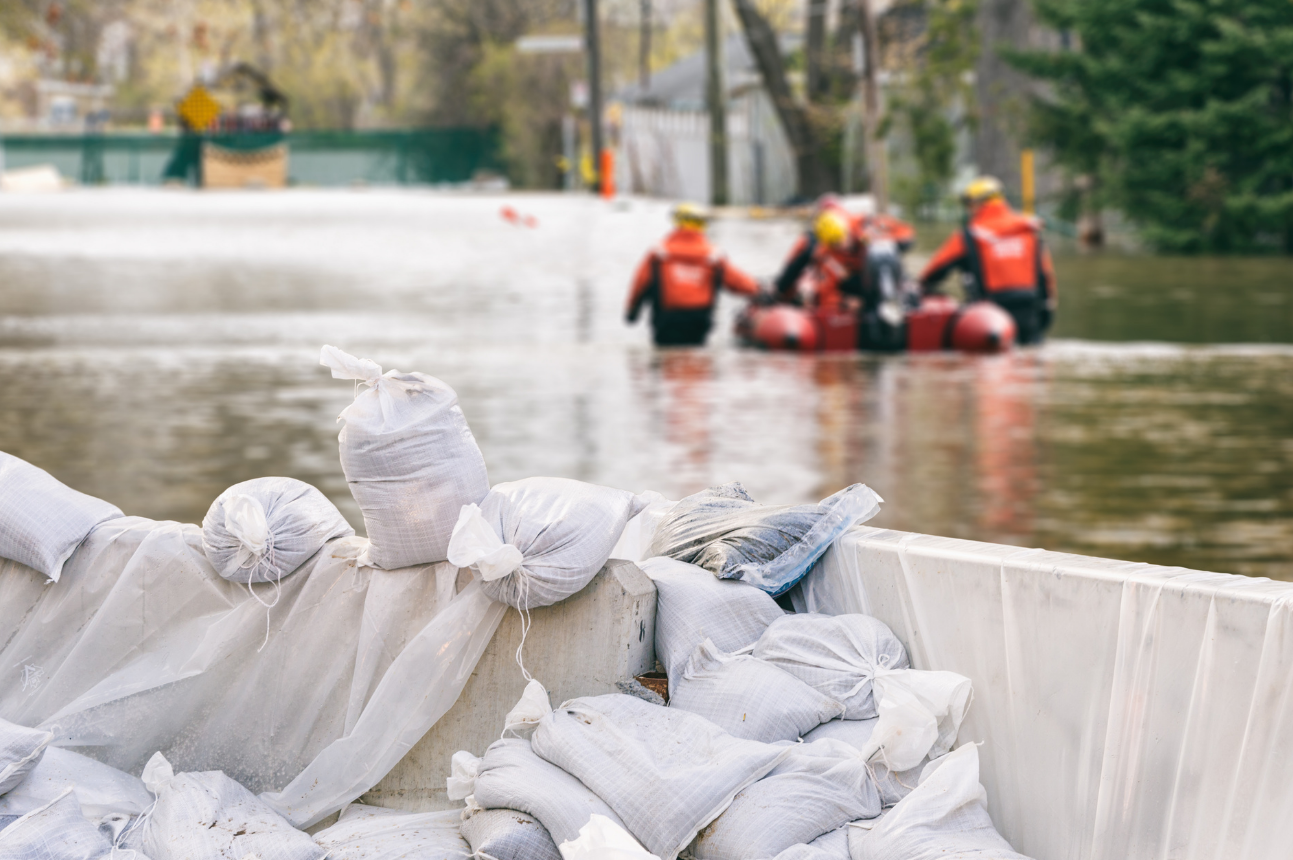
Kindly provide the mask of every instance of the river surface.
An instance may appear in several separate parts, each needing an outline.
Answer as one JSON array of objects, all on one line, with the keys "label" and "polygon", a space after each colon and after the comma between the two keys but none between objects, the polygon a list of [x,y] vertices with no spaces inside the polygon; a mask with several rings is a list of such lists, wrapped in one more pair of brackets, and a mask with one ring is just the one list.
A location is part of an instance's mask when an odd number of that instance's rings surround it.
[{"label": "river surface", "polygon": [[[338,463],[335,419],[355,390],[318,365],[318,347],[328,342],[391,367],[433,373],[455,386],[495,481],[552,474],[678,497],[715,484],[740,480],[755,498],[775,504],[815,500],[858,480],[873,486],[887,502],[874,524],[914,531],[1293,580],[1293,262],[1286,259],[1233,260],[1064,255],[1057,261],[1063,298],[1054,338],[1045,347],[999,356],[799,356],[738,350],[722,322],[705,350],[654,351],[642,326],[627,328],[620,315],[633,264],[667,228],[665,204],[546,196],[458,196],[422,191],[310,191],[208,194],[158,190],[102,190],[39,196],[0,195],[0,448],[42,466],[80,490],[111,500],[131,514],[199,522],[214,497],[231,483],[262,475],[290,475],[320,486],[363,531]],[[717,223],[713,233],[738,265],[770,277],[799,227],[790,221],[732,221]],[[499,217],[504,205],[537,220],[528,228]]]}]

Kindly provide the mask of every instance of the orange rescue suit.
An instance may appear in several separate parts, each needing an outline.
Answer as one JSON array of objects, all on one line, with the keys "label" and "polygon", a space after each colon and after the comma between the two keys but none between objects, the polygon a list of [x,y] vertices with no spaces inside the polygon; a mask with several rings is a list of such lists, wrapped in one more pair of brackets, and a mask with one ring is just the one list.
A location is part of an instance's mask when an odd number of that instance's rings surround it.
[{"label": "orange rescue suit", "polygon": [[758,284],[754,279],[731,264],[711,245],[703,232],[694,229],[678,228],[668,235],[660,247],[651,251],[637,268],[629,296],[626,315],[630,322],[635,320],[643,304],[650,300],[654,302],[653,312],[700,311],[713,310],[720,287],[745,296],[758,293]]},{"label": "orange rescue suit", "polygon": [[849,238],[842,247],[825,246],[811,232],[801,236],[793,248],[781,273],[775,281],[778,294],[784,299],[792,298],[797,292],[801,278],[807,275],[812,285],[810,304],[814,307],[830,310],[839,309],[844,294],[861,296],[866,271],[867,247],[856,222],[852,222]]},{"label": "orange rescue suit", "polygon": [[[972,273],[985,299],[999,293],[1017,291],[1037,291],[1052,307],[1056,298],[1056,281],[1050,255],[1041,240],[1041,226],[1037,219],[1014,212],[1004,200],[994,199],[985,203],[975,212],[964,230],[953,233],[931,258],[920,278],[922,285],[927,287],[939,281],[953,268],[961,268]],[[972,238],[972,244],[967,245],[966,235]]]}]

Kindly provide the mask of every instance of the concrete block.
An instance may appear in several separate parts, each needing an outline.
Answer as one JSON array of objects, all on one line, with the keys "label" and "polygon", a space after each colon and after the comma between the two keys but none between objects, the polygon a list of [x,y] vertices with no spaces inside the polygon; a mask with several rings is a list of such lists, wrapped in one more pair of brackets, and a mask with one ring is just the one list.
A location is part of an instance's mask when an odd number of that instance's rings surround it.
[{"label": "concrete block", "polygon": [[[534,610],[523,653],[525,667],[548,689],[553,707],[576,697],[618,692],[616,683],[651,670],[654,665],[655,586],[633,562],[611,559],[584,590],[559,604]],[[453,752],[464,749],[480,756],[501,734],[505,716],[517,702],[526,683],[515,657],[521,638],[521,615],[514,609],[507,614],[453,708],[443,716],[380,783],[361,799],[366,803],[421,812],[461,807],[447,798],[445,784]]]}]

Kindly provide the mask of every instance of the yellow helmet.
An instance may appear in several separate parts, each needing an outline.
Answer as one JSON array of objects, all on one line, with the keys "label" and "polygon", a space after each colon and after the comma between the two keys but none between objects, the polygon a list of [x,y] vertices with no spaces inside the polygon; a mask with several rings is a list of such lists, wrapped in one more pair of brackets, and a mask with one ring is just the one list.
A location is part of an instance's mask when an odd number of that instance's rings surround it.
[{"label": "yellow helmet", "polygon": [[706,208],[694,203],[684,202],[675,206],[671,213],[674,224],[679,227],[694,229],[703,229],[712,216]]},{"label": "yellow helmet", "polygon": [[962,202],[966,205],[976,205],[990,200],[1004,197],[1004,190],[1000,181],[994,177],[985,175],[977,178],[970,182],[963,191],[961,195]]},{"label": "yellow helmet", "polygon": [[827,246],[835,247],[844,244],[847,239],[849,231],[849,226],[843,215],[836,211],[829,209],[820,213],[816,218],[813,225],[813,231],[818,241]]}]

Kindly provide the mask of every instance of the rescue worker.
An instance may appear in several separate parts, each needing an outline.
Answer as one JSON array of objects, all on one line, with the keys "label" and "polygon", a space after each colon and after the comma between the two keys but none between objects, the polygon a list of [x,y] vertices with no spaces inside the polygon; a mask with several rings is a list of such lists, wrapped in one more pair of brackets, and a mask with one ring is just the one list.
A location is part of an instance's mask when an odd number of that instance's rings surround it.
[{"label": "rescue worker", "polygon": [[[867,256],[866,244],[856,225],[844,210],[829,202],[819,206],[811,227],[796,243],[774,284],[778,300],[829,310],[855,310],[862,302]],[[806,274],[810,277],[811,289],[809,295],[801,295],[800,285]]]},{"label": "rescue worker", "polygon": [[984,176],[974,180],[961,196],[967,215],[963,228],[950,236],[930,260],[920,278],[922,292],[929,293],[952,269],[961,269],[968,277],[967,298],[992,300],[1011,314],[1016,323],[1018,344],[1040,343],[1050,325],[1056,305],[1057,287],[1050,254],[1043,244],[1040,220],[1013,211],[1005,200],[1001,184],[996,178]]},{"label": "rescue worker", "polygon": [[741,295],[754,296],[759,292],[758,282],[730,263],[709,242],[704,232],[710,215],[699,206],[683,202],[674,209],[672,216],[675,228],[658,247],[650,252],[637,269],[628,299],[626,321],[631,324],[637,320],[643,306],[650,303],[654,343],[659,346],[703,345],[710,330],[719,291],[724,288]]}]

